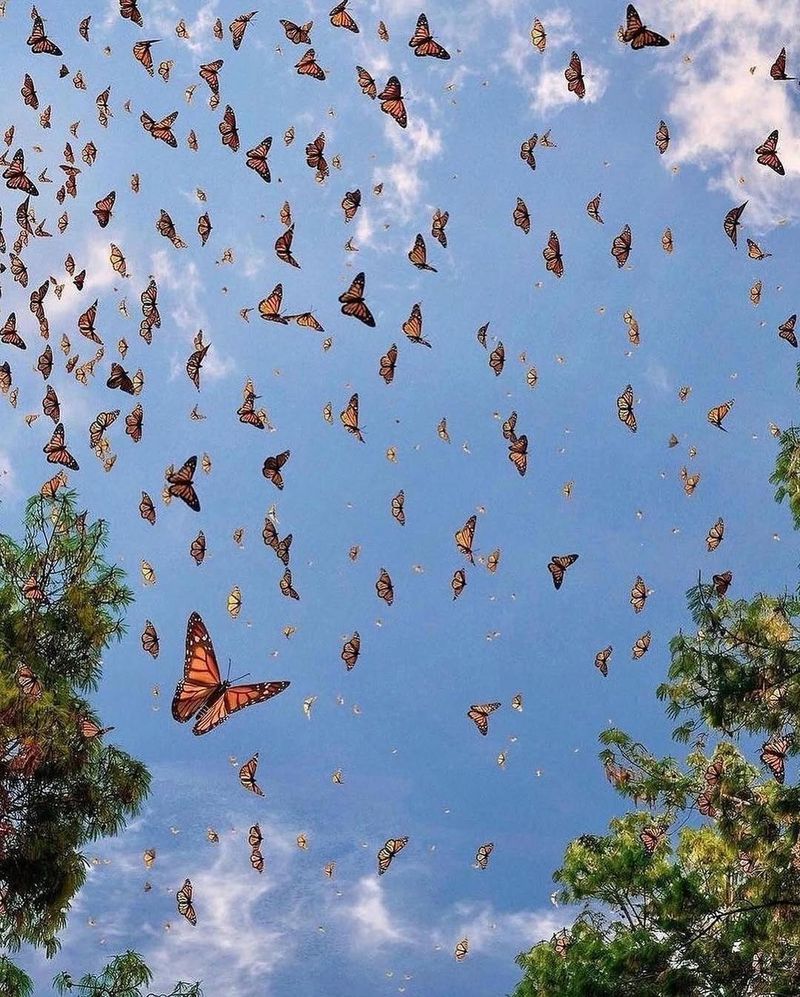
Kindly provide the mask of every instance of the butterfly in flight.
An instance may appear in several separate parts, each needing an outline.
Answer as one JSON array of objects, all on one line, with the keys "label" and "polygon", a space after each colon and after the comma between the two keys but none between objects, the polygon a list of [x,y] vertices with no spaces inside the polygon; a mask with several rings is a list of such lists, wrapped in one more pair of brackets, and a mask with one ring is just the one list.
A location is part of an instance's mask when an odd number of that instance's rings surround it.
[{"label": "butterfly in flight", "polygon": [[194,735],[203,735],[225,722],[230,714],[255,704],[267,701],[285,690],[289,685],[289,681],[278,681],[233,685],[228,679],[222,682],[212,641],[204,623],[198,613],[193,612],[188,619],[185,650],[184,677],[178,685],[172,703],[172,715],[177,722],[184,723],[195,717]]},{"label": "butterfly in flight", "polygon": [[632,50],[638,50],[648,47],[664,47],[670,44],[668,39],[644,25],[635,7],[629,3],[626,14],[626,25],[622,32],[622,41],[626,44],[630,43]]},{"label": "butterfly in flight", "polygon": [[578,560],[579,554],[569,554],[567,555],[553,555],[548,565],[549,570],[556,590],[560,589],[568,568]]},{"label": "butterfly in flight", "polygon": [[177,471],[171,470],[166,477],[168,484],[167,490],[168,494],[179,498],[195,512],[200,512],[200,503],[194,487],[193,480],[197,462],[197,456],[191,456]]}]

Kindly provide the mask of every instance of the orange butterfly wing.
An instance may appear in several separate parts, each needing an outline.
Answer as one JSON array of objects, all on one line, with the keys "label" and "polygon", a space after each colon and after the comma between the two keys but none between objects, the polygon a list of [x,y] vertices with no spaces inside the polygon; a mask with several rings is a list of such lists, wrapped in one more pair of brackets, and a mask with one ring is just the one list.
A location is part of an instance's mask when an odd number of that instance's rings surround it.
[{"label": "orange butterfly wing", "polygon": [[216,657],[210,636],[199,614],[193,612],[188,620],[185,650],[184,677],[177,687],[172,703],[172,715],[177,722],[183,723],[188,721],[207,704],[211,697],[223,689]]}]

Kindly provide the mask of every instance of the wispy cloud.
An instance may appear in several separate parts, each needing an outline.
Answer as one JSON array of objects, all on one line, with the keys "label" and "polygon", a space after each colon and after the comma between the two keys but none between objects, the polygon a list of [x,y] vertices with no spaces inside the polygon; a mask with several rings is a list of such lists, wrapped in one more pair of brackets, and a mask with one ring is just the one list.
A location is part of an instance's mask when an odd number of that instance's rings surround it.
[{"label": "wispy cloud", "polygon": [[385,900],[381,882],[373,876],[364,876],[356,885],[351,898],[344,906],[337,911],[337,916],[344,919],[352,926],[354,942],[362,949],[372,951],[391,942],[411,942],[415,936],[413,930],[402,923],[390,913]]},{"label": "wispy cloud", "polygon": [[424,118],[411,116],[402,135],[397,134],[397,125],[392,121],[387,120],[384,131],[396,157],[387,167],[375,169],[375,181],[385,182],[384,196],[387,209],[392,214],[398,214],[405,220],[413,214],[421,199],[425,184],[422,174],[423,164],[439,156],[443,147],[441,132],[430,126]]}]

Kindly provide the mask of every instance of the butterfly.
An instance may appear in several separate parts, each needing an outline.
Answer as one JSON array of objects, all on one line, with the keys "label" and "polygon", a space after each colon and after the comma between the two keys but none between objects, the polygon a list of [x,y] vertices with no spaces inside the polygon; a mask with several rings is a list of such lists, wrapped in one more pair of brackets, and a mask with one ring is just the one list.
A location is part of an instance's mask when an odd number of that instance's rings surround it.
[{"label": "butterfly", "polygon": [[263,838],[259,825],[256,824],[250,827],[248,834],[248,843],[251,847],[250,864],[257,872],[262,873],[264,868],[264,860],[260,848]]},{"label": "butterfly", "polygon": [[288,450],[274,456],[267,457],[263,464],[262,473],[265,478],[270,481],[281,491],[284,486],[284,482],[281,470],[288,461],[290,457],[290,451]]},{"label": "butterfly", "polygon": [[601,224],[605,224],[599,213],[600,205],[602,194],[598,194],[587,203],[586,209],[587,213],[592,219]]},{"label": "butterfly", "polygon": [[315,57],[315,49],[309,48],[295,65],[298,75],[304,75],[309,76],[317,80],[322,81],[326,80],[326,73],[317,63]]},{"label": "butterfly", "polygon": [[633,5],[629,4],[627,8],[626,25],[622,34],[623,43],[630,43],[632,49],[637,50],[647,47],[664,47],[670,44],[666,38],[643,25],[638,13]]},{"label": "butterfly", "polygon": [[353,635],[344,642],[340,657],[344,662],[348,671],[352,670],[356,665],[360,652],[361,642],[359,632],[354,632]]},{"label": "butterfly", "polygon": [[43,452],[46,454],[48,463],[55,463],[60,464],[72,470],[78,470],[79,466],[77,462],[66,448],[65,441],[65,432],[63,423],[58,422],[49,442],[43,448]]},{"label": "butterfly", "polygon": [[447,248],[447,237],[445,229],[449,219],[449,212],[443,212],[437,208],[434,212],[432,219],[431,234],[440,244],[443,248]]},{"label": "butterfly", "polygon": [[747,240],[748,252],[748,256],[752,259],[760,261],[772,256],[773,254],[764,252],[758,244],[749,238]]},{"label": "butterfly", "polygon": [[16,324],[16,315],[12,311],[2,328],[0,328],[0,341],[5,344],[13,346],[22,350],[28,349],[24,341],[17,331]]},{"label": "butterfly", "polygon": [[287,567],[279,582],[280,591],[285,596],[297,601],[301,598],[294,588],[292,582],[292,573]]},{"label": "butterfly", "polygon": [[670,254],[673,252],[674,248],[673,238],[671,229],[667,227],[662,235],[661,240],[662,248],[666,253]]},{"label": "butterfly", "polygon": [[532,170],[536,170],[536,161],[533,152],[538,140],[538,135],[534,134],[522,142],[520,149],[520,157]]},{"label": "butterfly", "polygon": [[538,17],[534,18],[530,34],[532,45],[541,53],[545,52],[547,35],[544,26]]},{"label": "butterfly", "polygon": [[543,251],[543,255],[546,265],[546,269],[551,272],[558,278],[562,277],[564,272],[564,267],[558,235],[554,231],[550,231],[548,242]]},{"label": "butterfly", "polygon": [[719,598],[723,598],[726,594],[732,582],[733,576],[730,570],[722,573],[713,575],[712,580],[716,593]]},{"label": "butterfly", "polygon": [[392,344],[386,354],[381,357],[379,368],[379,374],[387,385],[392,383],[394,376],[396,363],[398,352],[396,344]]},{"label": "butterfly", "polygon": [[347,291],[343,292],[338,299],[342,306],[341,311],[344,315],[354,317],[369,327],[375,327],[374,317],[364,301],[365,279],[365,272],[360,272],[355,277]]},{"label": "butterfly", "polygon": [[206,552],[206,541],[203,531],[199,531],[197,537],[190,543],[190,555],[198,566],[203,562]]},{"label": "butterfly", "polygon": [[151,655],[154,659],[158,658],[160,651],[160,647],[158,635],[154,626],[150,620],[146,620],[144,629],[141,635],[141,642],[143,650]]},{"label": "butterfly", "polygon": [[625,387],[622,393],[617,399],[617,405],[618,419],[634,434],[637,430],[637,423],[634,411],[634,398],[632,386],[630,384]]},{"label": "butterfly", "polygon": [[193,611],[188,620],[184,669],[184,677],[177,687],[172,703],[172,714],[175,720],[181,723],[186,722],[196,715],[193,733],[199,735],[207,733],[226,721],[229,715],[254,704],[266,701],[284,691],[289,685],[289,681],[279,681],[234,685],[227,681],[221,681],[216,657],[210,636],[199,614]]},{"label": "butterfly", "polygon": [[251,20],[255,17],[257,10],[237,16],[229,25],[234,50],[238,50],[243,41],[246,29]]},{"label": "butterfly", "polygon": [[486,870],[489,858],[494,849],[494,843],[490,842],[479,845],[476,854],[476,867],[482,870]]},{"label": "butterfly", "polygon": [[734,404],[734,400],[732,399],[708,411],[707,418],[710,423],[721,430],[726,431],[722,424]]},{"label": "butterfly", "polygon": [[776,152],[779,135],[778,130],[773,130],[760,146],[755,149],[758,163],[768,167],[781,176],[785,176],[785,170]]},{"label": "butterfly", "polygon": [[414,49],[415,56],[420,57],[428,56],[442,60],[449,60],[450,56],[446,49],[434,40],[430,32],[427,18],[425,14],[421,13],[418,18],[415,31],[408,44]]},{"label": "butterfly", "polygon": [[144,26],[141,14],[138,9],[137,0],[119,0],[120,8],[120,16],[124,19],[128,19],[140,27]]},{"label": "butterfly", "polygon": [[684,490],[687,495],[692,495],[694,491],[699,483],[701,477],[699,473],[690,475],[686,467],[682,467],[680,471],[680,476]]},{"label": "butterfly", "polygon": [[221,58],[210,63],[205,64],[201,64],[198,72],[201,78],[208,86],[213,96],[219,96],[219,71],[225,63]]},{"label": "butterfly", "polygon": [[291,248],[294,235],[294,225],[292,225],[278,236],[274,246],[276,254],[279,260],[299,269],[300,265],[291,252]]},{"label": "butterfly", "polygon": [[187,245],[177,233],[172,219],[168,212],[161,208],[159,218],[156,223],[156,230],[164,237],[170,240],[175,248],[180,249],[187,248]]},{"label": "butterfly", "polygon": [[239,781],[243,788],[259,796],[264,796],[263,792],[256,782],[256,775],[258,764],[259,753],[257,751],[250,759],[241,766],[239,773]]},{"label": "butterfly", "polygon": [[655,137],[655,143],[661,156],[666,153],[670,140],[670,133],[667,124],[662,120],[661,120],[657,129]]},{"label": "butterfly", "polygon": [[152,499],[147,492],[142,491],[139,506],[139,511],[141,518],[148,522],[150,525],[154,525],[156,521],[156,511]]},{"label": "butterfly", "polygon": [[594,662],[595,666],[605,678],[608,674],[608,663],[613,652],[613,647],[609,645],[605,648],[597,652]]},{"label": "butterfly", "polygon": [[306,159],[307,165],[316,170],[315,179],[321,184],[329,174],[329,169],[328,164],[323,154],[325,146],[325,133],[321,132],[314,141],[306,146]]},{"label": "butterfly", "polygon": [[577,53],[573,51],[571,57],[570,62],[564,73],[569,92],[574,92],[579,99],[584,99],[586,92],[585,84],[582,72],[582,67],[581,60]]},{"label": "butterfly", "polygon": [[769,768],[777,782],[782,785],[785,778],[785,763],[788,752],[792,745],[792,739],[788,736],[773,735],[762,747],[760,755],[761,761]]},{"label": "butterfly", "polygon": [[795,332],[795,328],[797,319],[797,315],[793,314],[782,324],[778,328],[779,337],[788,342],[790,346],[797,348],[798,342]]},{"label": "butterfly", "polygon": [[354,393],[351,397],[346,408],[340,414],[340,419],[346,430],[353,435],[363,443],[365,442],[360,428],[358,424],[359,420],[359,403],[358,394]]},{"label": "butterfly", "polygon": [[258,306],[260,316],[265,320],[277,322],[281,324],[288,324],[288,319],[280,314],[280,310],[283,292],[282,284],[278,283],[269,296],[261,301]]},{"label": "butterfly", "polygon": [[417,268],[421,270],[427,270],[435,273],[438,272],[435,268],[427,263],[427,253],[425,243],[422,235],[418,233],[415,239],[414,245],[407,255],[410,262]]},{"label": "butterfly", "polygon": [[376,592],[379,598],[386,602],[387,605],[392,606],[394,599],[394,593],[392,581],[390,575],[383,567],[375,584]]},{"label": "butterfly", "polygon": [[570,554],[566,555],[553,555],[547,566],[552,578],[554,586],[557,591],[562,586],[567,569],[579,559],[579,554]]},{"label": "butterfly", "polygon": [[459,598],[467,584],[466,573],[463,569],[457,569],[454,573],[450,583],[453,594],[453,599],[454,601]]},{"label": "butterfly", "polygon": [[97,201],[92,213],[94,214],[101,228],[105,228],[108,224],[112,216],[112,211],[115,201],[115,191],[112,191],[103,198]]},{"label": "butterfly", "polygon": [[102,737],[116,728],[112,726],[101,727],[88,717],[83,717],[79,723],[79,731],[82,737],[88,740]]},{"label": "butterfly", "polygon": [[25,170],[24,151],[20,148],[14,154],[11,161],[6,167],[2,175],[6,181],[6,185],[9,189],[20,190],[27,194],[34,196],[38,196],[39,192],[37,187],[33,183],[26,175]]},{"label": "butterfly", "polygon": [[611,253],[615,258],[619,268],[624,267],[628,260],[631,249],[632,239],[632,235],[630,227],[626,224],[618,236],[615,237],[612,243]]},{"label": "butterfly", "polygon": [[367,70],[360,66],[356,66],[357,78],[358,85],[364,94],[373,100],[377,98],[377,87],[374,79]]},{"label": "butterfly", "polygon": [[796,79],[786,75],[786,50],[783,46],[770,69],[770,75],[773,80],[780,81],[786,81]]},{"label": "butterfly", "polygon": [[640,840],[648,855],[652,855],[665,839],[666,835],[666,830],[662,825],[646,826],[639,835]]},{"label": "butterfly", "polygon": [[42,407],[44,415],[52,419],[54,423],[60,422],[60,407],[59,400],[54,388],[48,384],[45,396],[42,401]]},{"label": "butterfly", "polygon": [[503,343],[499,340],[497,345],[493,351],[489,354],[489,365],[496,377],[502,373],[505,361],[505,353]]},{"label": "butterfly", "polygon": [[32,27],[30,35],[27,40],[27,44],[31,49],[34,54],[46,54],[54,56],[62,56],[62,50],[45,35],[43,20],[36,12],[32,17]]},{"label": "butterfly", "polygon": [[26,73],[24,77],[23,85],[21,89],[21,94],[25,105],[30,107],[34,110],[38,110],[39,106],[39,102],[34,83],[30,75]]},{"label": "butterfly", "polygon": [[133,50],[133,55],[136,60],[139,61],[151,77],[154,75],[152,54],[150,50],[152,45],[158,43],[158,39],[144,40],[134,43]]},{"label": "butterfly", "polygon": [[159,121],[154,120],[149,114],[143,111],[140,117],[140,121],[145,130],[150,133],[153,139],[161,140],[173,148],[177,148],[177,141],[172,131],[172,126],[178,116],[179,112],[175,111]]},{"label": "butterfly", "polygon": [[111,373],[106,383],[108,388],[117,389],[131,395],[135,394],[134,385],[130,377],[120,364],[113,362],[111,366]]},{"label": "butterfly", "polygon": [[231,106],[227,105],[224,113],[223,118],[218,127],[221,136],[222,144],[229,147],[233,153],[239,151],[240,143],[235,113]]},{"label": "butterfly", "polygon": [[423,322],[420,304],[416,303],[412,306],[412,310],[408,320],[403,323],[402,330],[409,340],[427,347],[431,349],[431,344],[422,337]]},{"label": "butterfly", "polygon": [[205,245],[212,231],[212,225],[208,214],[207,212],[199,216],[197,224],[197,232],[201,239],[201,245]]},{"label": "butterfly", "polygon": [[279,21],[285,32],[287,39],[294,44],[309,44],[311,40],[310,35],[310,31],[313,25],[313,20],[302,25],[298,25],[288,20],[282,19]]},{"label": "butterfly", "polygon": [[196,468],[197,460],[196,456],[192,456],[176,471],[172,470],[166,477],[168,484],[167,493],[180,499],[195,512],[200,512],[200,504],[193,483],[193,479]]},{"label": "butterfly", "polygon": [[105,432],[116,420],[120,413],[120,409],[106,412],[100,412],[91,424],[89,428],[90,444],[95,450],[101,445],[101,441]]},{"label": "butterfly", "polygon": [[361,191],[357,189],[353,191],[347,191],[341,203],[346,223],[349,223],[355,216],[361,204]]},{"label": "butterfly", "polygon": [[400,490],[391,500],[391,513],[393,517],[401,526],[405,525],[406,521],[404,509],[404,491]]},{"label": "butterfly", "polygon": [[455,532],[454,537],[457,548],[461,554],[465,556],[474,565],[473,544],[477,521],[477,517],[473,514],[460,529]]},{"label": "butterfly", "polygon": [[341,0],[341,2],[335,5],[329,13],[330,22],[333,26],[345,29],[355,33],[359,33],[359,28],[355,21],[346,9],[349,0]]},{"label": "butterfly", "polygon": [[408,836],[397,838],[389,838],[377,853],[378,875],[382,875],[388,870],[395,855],[403,849],[408,843]]},{"label": "butterfly", "polygon": [[126,427],[125,431],[131,438],[134,443],[138,443],[142,437],[143,409],[141,404],[137,404],[130,414],[127,415],[125,419]]},{"label": "butterfly", "polygon": [[458,961],[462,961],[468,956],[469,946],[468,938],[465,937],[456,944],[454,951],[454,958]]},{"label": "butterfly", "polygon": [[513,217],[514,225],[519,228],[527,235],[530,231],[530,215],[525,201],[521,198],[517,197],[516,207],[513,212]]},{"label": "butterfly", "polygon": [[495,573],[500,563],[501,553],[500,549],[497,549],[489,554],[486,561],[487,570],[491,573]]},{"label": "butterfly", "polygon": [[724,520],[720,517],[714,524],[709,531],[706,539],[707,549],[710,552],[716,550],[722,541],[724,536]]},{"label": "butterfly", "polygon": [[651,632],[647,631],[638,638],[634,643],[632,649],[632,660],[638,660],[646,653],[650,646],[651,640]]},{"label": "butterfly", "polygon": [[527,436],[523,434],[511,441],[509,445],[509,449],[508,458],[515,466],[520,476],[525,476],[527,469],[527,463],[528,441]]},{"label": "butterfly", "polygon": [[481,734],[485,736],[488,734],[488,717],[502,705],[498,702],[493,703],[474,704],[470,707],[467,713],[468,718],[473,721]]},{"label": "butterfly", "polygon": [[645,583],[641,576],[637,576],[634,584],[631,590],[630,597],[630,602],[636,614],[641,613],[645,607],[646,601],[649,594]]},{"label": "butterfly", "polygon": [[378,94],[378,98],[381,102],[381,110],[391,116],[401,128],[405,128],[407,124],[407,115],[402,96],[402,91],[399,79],[395,76],[390,76],[384,89]]},{"label": "butterfly", "polygon": [[192,898],[193,894],[191,881],[187,878],[184,882],[182,887],[176,892],[176,899],[178,912],[188,920],[193,926],[197,924],[197,919],[194,907],[192,903]]}]

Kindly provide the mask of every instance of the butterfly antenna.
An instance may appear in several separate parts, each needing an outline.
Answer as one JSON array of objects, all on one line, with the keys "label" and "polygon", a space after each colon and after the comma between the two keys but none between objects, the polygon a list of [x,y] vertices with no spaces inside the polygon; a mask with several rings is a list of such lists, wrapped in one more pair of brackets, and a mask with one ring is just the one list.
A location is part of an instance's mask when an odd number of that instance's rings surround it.
[{"label": "butterfly antenna", "polygon": [[249,676],[251,673],[248,672],[243,674],[232,680],[231,684],[235,684],[237,683],[242,679]]}]

